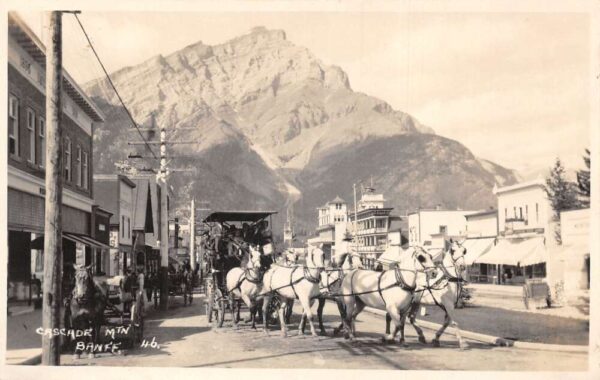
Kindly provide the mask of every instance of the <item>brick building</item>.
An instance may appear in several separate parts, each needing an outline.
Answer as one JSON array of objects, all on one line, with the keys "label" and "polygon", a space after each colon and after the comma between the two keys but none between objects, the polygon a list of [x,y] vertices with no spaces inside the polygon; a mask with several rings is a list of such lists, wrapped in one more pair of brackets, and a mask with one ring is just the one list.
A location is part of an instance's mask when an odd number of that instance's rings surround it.
[{"label": "brick building", "polygon": [[[7,153],[8,163],[7,177],[8,215],[8,268],[9,298],[23,298],[27,296],[28,285],[32,272],[41,268],[42,260],[45,202],[45,99],[45,47],[27,25],[13,13],[8,14],[8,108],[7,123],[8,145]],[[92,248],[102,249],[106,246],[92,238],[92,225],[93,189],[91,178],[93,170],[92,145],[94,129],[102,125],[104,118],[97,106],[89,99],[67,72],[63,70],[62,117],[63,139],[62,143],[64,188],[62,206],[63,228],[63,261],[65,265],[77,262],[91,264]]]}]

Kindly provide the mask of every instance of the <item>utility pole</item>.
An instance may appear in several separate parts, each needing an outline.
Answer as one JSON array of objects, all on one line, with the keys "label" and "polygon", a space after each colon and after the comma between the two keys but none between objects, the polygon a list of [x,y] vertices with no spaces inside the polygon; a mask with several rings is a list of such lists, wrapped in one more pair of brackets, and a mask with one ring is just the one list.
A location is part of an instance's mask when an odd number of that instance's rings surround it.
[{"label": "utility pole", "polygon": [[354,204],[354,227],[353,225],[354,239],[355,252],[358,256],[358,247],[357,228],[358,223],[357,216],[357,211],[356,190],[356,184],[353,184]]},{"label": "utility pole", "polygon": [[160,131],[160,170],[158,175],[161,191],[161,199],[160,203],[161,207],[161,234],[160,247],[161,259],[160,278],[161,282],[160,303],[161,310],[167,310],[168,306],[168,259],[169,239],[168,216],[168,189],[166,180],[167,176],[166,137],[166,131],[164,127]]},{"label": "utility pole", "polygon": [[190,256],[190,265],[193,272],[196,266],[195,247],[195,201],[192,197],[191,204],[191,209],[190,224],[189,228],[190,234],[189,250]]},{"label": "utility pole", "polygon": [[[145,137],[142,141],[129,141],[127,145],[139,145],[144,146],[152,153],[152,157],[139,154],[129,154],[128,159],[151,159],[156,157],[150,147],[152,145],[160,145],[160,164],[157,176],[157,181],[161,189],[160,206],[161,221],[160,230],[160,251],[161,261],[159,273],[160,283],[160,306],[161,310],[167,310],[168,306],[168,280],[169,236],[168,196],[167,176],[172,172],[194,171],[194,169],[177,169],[168,167],[167,156],[167,144],[198,144],[194,141],[167,141],[167,129],[164,127],[160,127],[160,137],[158,141],[146,141]],[[155,118],[154,112],[152,115],[152,126],[149,128],[140,128],[135,125],[136,130],[140,133],[143,131],[149,132],[151,138],[156,131]],[[192,130],[196,130],[196,128],[177,128],[178,131]],[[155,168],[144,168],[141,170],[155,172]]]},{"label": "utility pole", "polygon": [[[61,147],[62,135],[61,119],[62,107],[61,97],[62,83],[62,14],[58,11],[47,12],[50,30],[47,36],[46,45],[48,49],[46,53],[46,149],[45,198],[44,263],[42,323],[45,332],[60,328],[62,295],[62,212],[61,208],[62,200],[62,151]],[[60,366],[60,336],[43,334],[42,339],[42,365],[53,366]]]}]

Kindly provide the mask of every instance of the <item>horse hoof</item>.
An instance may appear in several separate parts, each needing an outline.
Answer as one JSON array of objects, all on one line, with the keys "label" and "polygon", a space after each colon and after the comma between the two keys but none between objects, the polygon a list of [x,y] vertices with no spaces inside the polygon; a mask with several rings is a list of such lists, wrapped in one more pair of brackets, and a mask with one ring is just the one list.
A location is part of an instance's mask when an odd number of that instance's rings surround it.
[{"label": "horse hoof", "polygon": [[435,339],[433,340],[432,341],[432,346],[435,347],[440,347],[440,343],[439,340]]},{"label": "horse hoof", "polygon": [[409,346],[404,340],[400,340],[399,343],[400,346],[404,348],[408,348]]},{"label": "horse hoof", "polygon": [[80,355],[78,354],[74,354],[73,357],[73,359],[78,360],[80,359]]},{"label": "horse hoof", "polygon": [[420,336],[418,339],[419,342],[423,344],[426,344],[427,342],[424,336]]},{"label": "horse hoof", "polygon": [[279,335],[283,338],[287,338],[288,337],[287,333],[283,332]]},{"label": "horse hoof", "polygon": [[462,350],[467,350],[471,347],[465,342],[461,342],[463,343],[459,343],[459,348]]},{"label": "horse hoof", "polygon": [[317,332],[312,332],[311,335],[313,337],[319,337],[319,334],[315,333]]},{"label": "horse hoof", "polygon": [[95,354],[93,353],[89,353],[88,355],[88,359],[92,359],[95,358]]}]

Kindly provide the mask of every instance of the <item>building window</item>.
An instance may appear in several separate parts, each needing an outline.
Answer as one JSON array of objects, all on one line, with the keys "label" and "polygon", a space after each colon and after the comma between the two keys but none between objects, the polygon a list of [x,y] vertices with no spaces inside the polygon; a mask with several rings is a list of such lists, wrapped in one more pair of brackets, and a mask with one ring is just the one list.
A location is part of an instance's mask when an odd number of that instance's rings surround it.
[{"label": "building window", "polygon": [[525,208],[525,223],[527,226],[528,222],[528,205],[526,205]]},{"label": "building window", "polygon": [[505,220],[508,219],[507,214],[507,209],[506,207],[504,211],[506,212],[504,213],[505,215],[504,214]]},{"label": "building window", "polygon": [[40,70],[39,72],[38,70],[38,84],[43,87],[45,86],[45,76],[44,72]]},{"label": "building window", "polygon": [[84,189],[88,189],[89,184],[88,179],[89,181],[88,159],[88,154],[87,152],[83,152],[83,187]]},{"label": "building window", "polygon": [[23,69],[27,74],[31,74],[31,62],[28,61],[25,57],[21,56],[21,66]]},{"label": "building window", "polygon": [[19,156],[19,102],[17,98],[11,95],[9,97],[8,113],[9,115],[9,153],[15,156]]},{"label": "building window", "polygon": [[27,126],[29,137],[29,155],[28,162],[35,164],[36,160],[36,147],[35,118],[35,114],[33,110],[27,107]]},{"label": "building window", "polygon": [[64,164],[65,172],[65,181],[70,182],[72,181],[72,172],[71,167],[72,163],[71,158],[71,151],[72,145],[71,141],[68,137],[66,138],[65,139],[65,160]]},{"label": "building window", "polygon": [[45,142],[45,119],[40,117],[39,120],[39,128],[38,132],[39,136],[40,150],[39,162],[38,163],[40,167],[44,167],[45,163],[45,151],[46,147]]},{"label": "building window", "polygon": [[447,233],[447,226],[443,225],[440,225],[439,228],[439,233],[443,234]]},{"label": "building window", "polygon": [[131,238],[131,232],[130,223],[130,219],[128,216],[127,221],[127,230],[128,238]]},{"label": "building window", "polygon": [[76,156],[76,174],[75,172],[77,186],[81,187],[82,185],[82,154],[81,147],[77,145]]},{"label": "building window", "polygon": [[523,220],[523,212],[522,207],[519,207],[519,216],[520,220]]},{"label": "building window", "polygon": [[125,218],[126,217],[122,216],[121,225],[121,234],[124,239],[125,237]]},{"label": "building window", "polygon": [[517,209],[515,205],[513,208],[513,211],[514,215],[513,216],[515,220],[517,217]]}]

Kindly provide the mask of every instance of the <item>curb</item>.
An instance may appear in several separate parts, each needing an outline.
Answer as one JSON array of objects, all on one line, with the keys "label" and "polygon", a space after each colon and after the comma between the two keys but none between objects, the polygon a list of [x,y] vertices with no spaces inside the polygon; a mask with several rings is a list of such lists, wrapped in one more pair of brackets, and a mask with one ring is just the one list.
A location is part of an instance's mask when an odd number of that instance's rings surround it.
[{"label": "curb", "polygon": [[[486,343],[496,346],[505,347],[513,347],[522,349],[526,349],[548,351],[588,353],[588,346],[564,345],[537,343],[516,341],[509,339],[469,331],[460,329],[460,331],[462,336],[468,339]],[[419,325],[430,330],[437,331],[442,325],[432,322],[419,320]],[[387,312],[369,307],[365,307],[365,311],[381,316],[385,316]],[[455,329],[449,326],[444,332],[444,334],[455,334]]]},{"label": "curb", "polygon": [[37,354],[39,355],[34,356],[19,363],[16,363],[16,365],[40,365],[42,360],[42,354]]},{"label": "curb", "polygon": [[8,317],[13,317],[25,314],[31,313],[35,311],[35,308],[32,306],[33,307],[29,308],[14,312],[12,311],[8,311]]}]

